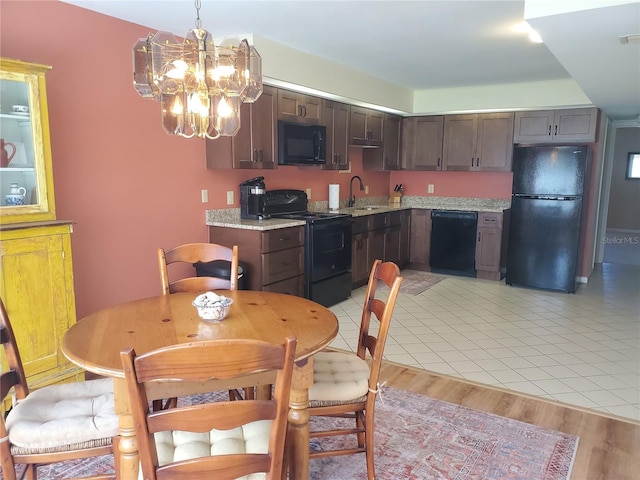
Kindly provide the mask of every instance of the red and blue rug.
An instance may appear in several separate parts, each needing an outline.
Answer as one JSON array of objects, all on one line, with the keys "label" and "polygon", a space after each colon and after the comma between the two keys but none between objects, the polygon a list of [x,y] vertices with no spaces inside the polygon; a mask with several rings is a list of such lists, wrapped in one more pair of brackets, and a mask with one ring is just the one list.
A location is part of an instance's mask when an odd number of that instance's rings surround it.
[{"label": "red and blue rug", "polygon": [[[491,414],[481,412],[399,389],[384,387],[376,405],[375,458],[377,479],[386,480],[486,480],[565,480],[569,478],[578,443],[577,437]],[[353,456],[334,457],[312,460],[310,466],[310,480],[363,480],[367,478],[364,453]],[[71,461],[39,468],[39,480],[104,474],[113,471],[112,457],[107,456],[83,461]],[[354,439],[336,437],[327,441],[343,443]],[[340,419],[315,419],[311,422],[340,422]],[[322,447],[314,438],[310,447],[316,451]]]}]

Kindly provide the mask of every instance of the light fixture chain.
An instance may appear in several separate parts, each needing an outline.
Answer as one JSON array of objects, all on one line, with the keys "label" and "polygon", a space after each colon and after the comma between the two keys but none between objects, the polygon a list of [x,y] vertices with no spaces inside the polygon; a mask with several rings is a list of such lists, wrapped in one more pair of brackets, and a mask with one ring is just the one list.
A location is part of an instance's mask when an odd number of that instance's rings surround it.
[{"label": "light fixture chain", "polygon": [[201,0],[195,0],[196,16],[196,20],[195,25],[197,29],[201,29],[202,24],[201,21],[199,14],[199,13],[201,6]]}]

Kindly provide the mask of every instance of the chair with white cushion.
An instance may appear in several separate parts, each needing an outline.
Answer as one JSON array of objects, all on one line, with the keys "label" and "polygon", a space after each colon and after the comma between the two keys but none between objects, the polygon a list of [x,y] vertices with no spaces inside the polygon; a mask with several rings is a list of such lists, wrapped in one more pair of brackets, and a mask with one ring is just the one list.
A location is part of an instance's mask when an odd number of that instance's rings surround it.
[{"label": "chair with white cushion", "polygon": [[[310,458],[317,458],[366,452],[367,475],[369,480],[375,480],[373,431],[374,423],[374,406],[379,387],[378,382],[385,344],[396,300],[402,280],[398,267],[392,262],[383,262],[375,260],[370,275],[363,309],[356,353],[324,351],[314,354],[314,382],[309,391],[310,415],[317,416],[354,418],[356,422],[347,428],[311,431],[310,438],[319,438],[355,434],[357,439],[352,448],[315,451],[310,452]],[[376,294],[381,297],[378,287],[380,281],[389,288],[385,292],[386,298],[377,298]],[[370,331],[372,318],[378,320],[377,337]],[[371,356],[368,362],[367,351]]]},{"label": "chair with white cushion", "polygon": [[[282,474],[284,449],[290,390],[296,344],[295,338],[286,338],[282,345],[247,339],[201,341],[158,349],[139,356],[131,349],[124,350],[121,355],[136,431],[143,477],[150,480],[174,478],[197,479],[214,478],[218,480],[242,478],[253,479],[280,479]],[[209,392],[241,387],[256,381],[256,376],[275,385],[273,397],[267,400],[227,401],[226,396],[214,395]],[[168,387],[179,396],[178,405],[174,408],[153,412],[148,403],[165,394]]]},{"label": "chair with white cushion", "polygon": [[[0,398],[3,402],[13,392],[17,403],[0,422],[0,457],[2,469],[2,477],[6,480],[16,480],[16,466],[30,480],[37,478],[37,466],[72,459],[80,459],[113,453],[113,437],[118,436],[118,418],[114,410],[113,379],[103,379],[46,386],[30,393],[15,338],[4,303],[0,300],[0,337],[9,369],[0,375]],[[113,474],[99,478],[114,478]]]}]

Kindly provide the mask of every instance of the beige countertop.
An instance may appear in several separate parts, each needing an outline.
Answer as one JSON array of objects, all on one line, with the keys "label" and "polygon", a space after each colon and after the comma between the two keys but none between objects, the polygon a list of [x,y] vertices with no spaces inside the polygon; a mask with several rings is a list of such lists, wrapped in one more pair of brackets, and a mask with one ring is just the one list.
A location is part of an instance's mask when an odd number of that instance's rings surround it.
[{"label": "beige countertop", "polygon": [[[346,207],[346,199],[343,207],[333,212],[350,214],[354,217],[416,208],[423,209],[436,209],[483,212],[501,212],[510,208],[510,200],[506,199],[467,198],[457,197],[426,197],[404,196],[400,204],[388,203],[387,197],[369,197],[356,200],[356,207]],[[268,230],[305,225],[305,221],[278,219],[254,220],[240,219],[240,208],[233,209],[206,210],[206,225],[222,227],[258,230]],[[327,201],[310,204],[309,209],[315,211],[328,212]]]}]

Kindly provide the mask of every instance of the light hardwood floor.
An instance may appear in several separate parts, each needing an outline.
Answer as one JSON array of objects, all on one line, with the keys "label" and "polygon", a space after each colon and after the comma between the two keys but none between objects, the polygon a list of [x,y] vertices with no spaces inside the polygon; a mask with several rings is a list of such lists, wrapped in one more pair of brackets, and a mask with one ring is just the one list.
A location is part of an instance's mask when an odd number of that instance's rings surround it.
[{"label": "light hardwood floor", "polygon": [[577,408],[531,396],[442,375],[385,361],[381,374],[380,382],[386,381],[388,386],[404,389],[434,398],[478,410],[522,421],[539,426],[579,436],[578,449],[571,477],[572,480],[640,480],[640,423],[620,417],[610,416],[586,409]]}]

